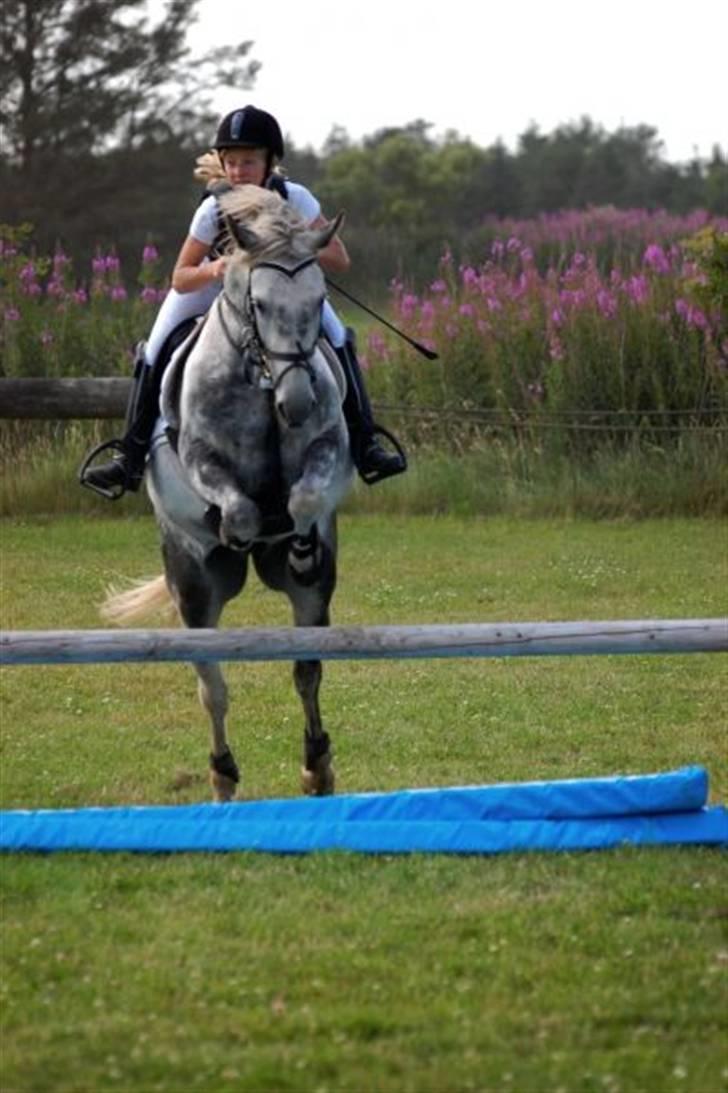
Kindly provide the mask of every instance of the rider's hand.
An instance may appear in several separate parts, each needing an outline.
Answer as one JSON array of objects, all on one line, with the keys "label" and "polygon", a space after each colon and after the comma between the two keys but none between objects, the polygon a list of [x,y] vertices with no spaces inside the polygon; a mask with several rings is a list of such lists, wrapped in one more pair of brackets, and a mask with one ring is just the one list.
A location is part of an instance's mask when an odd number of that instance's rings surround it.
[{"label": "rider's hand", "polygon": [[223,280],[228,261],[227,257],[223,256],[209,263],[209,267],[212,272],[212,278],[215,280]]}]

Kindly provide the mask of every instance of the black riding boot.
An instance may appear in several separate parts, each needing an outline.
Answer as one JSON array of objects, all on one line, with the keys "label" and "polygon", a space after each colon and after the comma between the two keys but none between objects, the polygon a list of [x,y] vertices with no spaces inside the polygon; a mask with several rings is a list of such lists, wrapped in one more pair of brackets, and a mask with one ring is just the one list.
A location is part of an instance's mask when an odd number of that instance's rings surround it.
[{"label": "black riding boot", "polygon": [[[344,416],[349,430],[352,458],[361,478],[369,485],[406,471],[407,463],[405,453],[395,438],[384,428],[375,424],[360,365],[356,353],[354,332],[348,328],[344,346],[334,348],[343,368],[347,383],[347,392],[343,406]],[[388,452],[376,438],[381,434],[393,443],[396,451]]]},{"label": "black riding boot", "polygon": [[[140,342],[136,349],[134,375],[126,413],[124,434],[121,439],[109,441],[98,447],[88,456],[79,473],[80,483],[112,500],[118,499],[127,491],[137,492],[140,487],[144,472],[146,457],[155,423],[159,414],[159,395],[165,366],[161,361],[151,367],[146,364],[144,353],[144,343]],[[116,453],[112,459],[96,467],[88,466],[100,452],[110,449]]]}]

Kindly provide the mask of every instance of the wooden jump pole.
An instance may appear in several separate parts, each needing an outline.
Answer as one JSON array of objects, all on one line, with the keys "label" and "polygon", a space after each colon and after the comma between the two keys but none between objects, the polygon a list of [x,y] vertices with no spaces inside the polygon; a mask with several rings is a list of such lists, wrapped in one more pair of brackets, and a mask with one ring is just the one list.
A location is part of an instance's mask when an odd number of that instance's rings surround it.
[{"label": "wooden jump pole", "polygon": [[517,623],[306,628],[162,630],[0,631],[0,665],[80,664],[121,662],[216,661],[249,661],[544,656],[718,652],[728,652],[728,618],[706,619]]}]

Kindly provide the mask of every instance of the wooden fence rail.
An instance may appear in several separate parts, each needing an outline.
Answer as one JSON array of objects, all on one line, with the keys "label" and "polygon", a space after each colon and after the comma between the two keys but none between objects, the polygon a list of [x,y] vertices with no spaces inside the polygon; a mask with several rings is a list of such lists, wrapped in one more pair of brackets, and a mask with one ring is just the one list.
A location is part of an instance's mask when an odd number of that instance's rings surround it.
[{"label": "wooden fence rail", "polygon": [[124,419],[131,382],[130,378],[97,378],[80,377],[74,378],[0,378],[0,419],[13,419],[59,420],[64,419]]},{"label": "wooden fence rail", "polygon": [[247,661],[479,657],[728,652],[728,618],[698,619],[542,623],[516,623],[354,627],[257,629],[30,631],[0,631],[0,665],[77,664],[118,662],[211,661]]}]

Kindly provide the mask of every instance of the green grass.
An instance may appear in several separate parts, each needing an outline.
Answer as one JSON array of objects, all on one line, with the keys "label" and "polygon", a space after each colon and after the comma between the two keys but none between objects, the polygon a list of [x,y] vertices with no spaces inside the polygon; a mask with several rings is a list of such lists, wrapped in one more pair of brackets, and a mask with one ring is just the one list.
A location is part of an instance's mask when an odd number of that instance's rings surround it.
[{"label": "green grass", "polygon": [[[22,856],[3,858],[0,1088],[6,1093],[186,1090],[373,1090],[609,1093],[613,1091],[717,1093],[728,1085],[725,1029],[727,956],[725,856],[716,850],[648,849],[602,853],[471,858],[320,855]],[[335,746],[340,791],[648,772],[696,762],[709,768],[713,801],[727,799],[724,657],[694,656],[328,663],[321,701]],[[346,515],[342,521],[340,583],[333,617],[342,624],[713,616],[726,613],[726,524],[716,521],[589,522],[434,519]],[[6,668],[2,678],[2,807],[50,807],[206,800],[207,731],[187,665]],[[10,628],[82,628],[99,625],[95,610],[107,580],[158,573],[156,534],[149,518],[32,520],[2,523],[2,626]],[[232,738],[249,798],[296,795],[302,721],[287,665],[230,665]],[[253,580],[225,617],[229,625],[287,625],[288,606]]]},{"label": "green grass", "polygon": [[[681,438],[661,447],[636,436],[626,445],[603,439],[595,450],[570,450],[575,437],[538,432],[519,438],[504,431],[476,432],[445,418],[430,423],[426,430],[405,418],[385,415],[384,422],[402,438],[409,455],[409,472],[371,490],[358,481],[345,504],[345,512],[374,514],[488,516],[609,519],[690,516],[723,517],[728,515],[728,449],[723,431],[685,430]],[[118,434],[119,423],[31,423],[0,423],[0,517],[77,514],[122,517],[150,512],[145,494],[129,495],[114,505],[78,485],[77,472],[85,455],[102,440]]]}]

